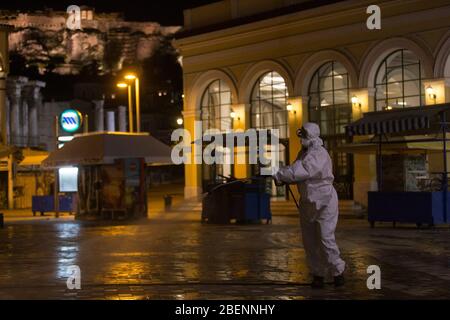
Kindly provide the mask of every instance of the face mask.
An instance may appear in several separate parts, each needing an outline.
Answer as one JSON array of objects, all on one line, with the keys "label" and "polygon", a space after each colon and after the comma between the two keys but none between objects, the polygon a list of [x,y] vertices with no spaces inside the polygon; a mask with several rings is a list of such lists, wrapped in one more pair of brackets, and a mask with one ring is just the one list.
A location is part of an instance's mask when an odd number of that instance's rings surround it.
[{"label": "face mask", "polygon": [[305,138],[303,138],[302,140],[301,138],[301,143],[303,148],[308,148],[309,144],[309,140]]}]

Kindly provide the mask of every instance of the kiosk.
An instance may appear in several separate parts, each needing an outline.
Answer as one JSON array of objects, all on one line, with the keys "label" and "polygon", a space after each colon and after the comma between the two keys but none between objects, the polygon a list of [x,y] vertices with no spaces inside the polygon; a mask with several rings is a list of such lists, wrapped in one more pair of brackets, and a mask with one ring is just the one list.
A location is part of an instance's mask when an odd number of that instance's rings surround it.
[{"label": "kiosk", "polygon": [[[368,193],[368,219],[372,227],[379,221],[397,223],[395,222],[415,223],[419,227],[423,224],[431,225],[448,223],[450,215],[448,186],[447,149],[448,134],[449,128],[447,121],[450,111],[450,104],[427,106],[365,113],[363,117],[346,127],[347,136],[372,136],[369,140],[360,142],[353,146],[360,149],[374,149],[377,155],[377,177],[378,191]],[[388,179],[390,175],[384,176],[383,171],[391,169],[389,165],[383,165],[383,155],[388,150],[391,154],[397,150],[404,152],[410,150],[419,149],[442,153],[443,172],[425,172],[425,176],[435,175],[427,186],[415,191],[409,191],[402,187],[393,189],[402,179]],[[423,176],[415,179],[425,178]]]},{"label": "kiosk", "polygon": [[74,196],[74,208],[76,219],[119,219],[147,217],[147,198],[145,165],[171,164],[171,148],[146,133],[101,132],[75,135],[73,140],[68,142],[61,148],[51,153],[48,158],[44,160],[42,164],[44,168],[78,168],[77,187],[78,191]]}]

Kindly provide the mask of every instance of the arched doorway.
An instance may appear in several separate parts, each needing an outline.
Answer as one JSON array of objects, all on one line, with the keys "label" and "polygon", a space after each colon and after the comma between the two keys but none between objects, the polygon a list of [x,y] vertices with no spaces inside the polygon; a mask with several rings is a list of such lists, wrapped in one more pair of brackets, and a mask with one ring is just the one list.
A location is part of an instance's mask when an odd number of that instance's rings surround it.
[{"label": "arched doorway", "polygon": [[[210,83],[203,93],[201,104],[201,119],[204,133],[205,132],[210,129],[216,129],[222,132],[229,132],[232,128],[232,119],[230,115],[231,111],[232,96],[230,87],[222,80],[218,79]],[[218,164],[208,165],[204,163],[202,165],[202,184],[203,190],[209,190],[210,187],[216,184],[224,181],[225,177],[229,177],[233,175],[233,167],[230,160],[231,154],[230,150],[226,148],[216,148],[217,153],[222,151],[225,159],[225,164]]]},{"label": "arched doorway", "polygon": [[[285,80],[279,73],[272,71],[260,76],[255,85],[252,91],[251,100],[251,108],[250,112],[251,128],[260,129],[278,129],[280,141],[279,150],[279,166],[287,165],[288,157],[288,116],[286,106],[287,106],[288,90]],[[273,197],[286,197],[286,187],[276,187],[271,178],[266,179],[266,189],[270,192]],[[257,165],[252,165],[252,175],[258,175],[261,168]]]},{"label": "arched doorway", "polygon": [[335,177],[335,187],[338,193],[340,199],[353,199],[353,182],[354,178],[353,161],[353,155],[337,151],[337,147],[348,141],[345,131],[345,126],[349,124],[352,120],[352,108],[349,88],[351,86],[348,71],[341,63],[335,61],[331,61],[322,65],[314,74],[310,83],[309,90],[309,121],[317,123],[320,127],[325,148],[327,149],[333,162],[333,173]]},{"label": "arched doorway", "polygon": [[[399,109],[423,106],[425,103],[425,92],[422,82],[423,74],[422,63],[415,53],[406,49],[398,49],[387,55],[378,67],[375,77],[375,106],[377,111],[386,110]],[[378,154],[377,159],[377,172],[378,184],[382,191],[416,191],[420,190],[419,176],[427,175],[428,168],[429,164],[433,165],[436,161],[427,161],[427,159],[435,159],[436,155],[423,151],[422,153],[410,154],[406,153],[390,154]],[[399,175],[400,172],[404,174]]]}]

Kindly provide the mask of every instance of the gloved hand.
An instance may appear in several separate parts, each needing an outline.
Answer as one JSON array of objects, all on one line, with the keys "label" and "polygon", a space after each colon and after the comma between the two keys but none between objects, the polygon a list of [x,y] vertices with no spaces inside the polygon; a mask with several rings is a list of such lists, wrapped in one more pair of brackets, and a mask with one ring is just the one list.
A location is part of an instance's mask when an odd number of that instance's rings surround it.
[{"label": "gloved hand", "polygon": [[284,185],[284,182],[283,182],[279,180],[274,176],[273,177],[275,185],[279,187]]},{"label": "gloved hand", "polygon": [[285,184],[280,180],[278,179],[277,174],[279,170],[279,168],[277,167],[272,167],[272,177],[274,180],[274,182],[276,186],[281,186]]}]

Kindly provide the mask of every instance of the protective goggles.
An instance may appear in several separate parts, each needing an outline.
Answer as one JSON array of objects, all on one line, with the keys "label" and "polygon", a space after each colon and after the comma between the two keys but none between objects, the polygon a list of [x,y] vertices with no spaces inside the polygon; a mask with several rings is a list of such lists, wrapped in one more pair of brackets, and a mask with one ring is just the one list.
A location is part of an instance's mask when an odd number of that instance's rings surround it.
[{"label": "protective goggles", "polygon": [[297,136],[304,139],[307,138],[307,132],[303,127],[299,129],[298,129],[296,133],[297,133]]}]

